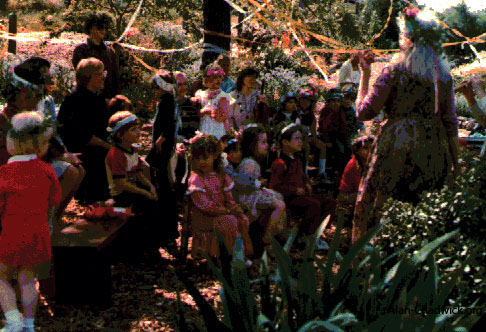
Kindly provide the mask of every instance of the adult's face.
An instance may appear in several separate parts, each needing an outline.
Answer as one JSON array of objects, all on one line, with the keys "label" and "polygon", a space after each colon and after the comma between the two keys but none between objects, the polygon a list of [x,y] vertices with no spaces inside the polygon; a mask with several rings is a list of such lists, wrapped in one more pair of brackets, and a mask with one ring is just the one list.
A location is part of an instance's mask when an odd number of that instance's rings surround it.
[{"label": "adult's face", "polygon": [[106,72],[103,67],[93,72],[88,83],[87,87],[90,91],[95,92],[99,92],[104,89],[104,85],[106,76]]},{"label": "adult's face", "polygon": [[106,34],[106,28],[101,28],[94,26],[92,27],[91,28],[90,33],[89,35],[91,40],[97,45],[99,45],[104,38]]}]

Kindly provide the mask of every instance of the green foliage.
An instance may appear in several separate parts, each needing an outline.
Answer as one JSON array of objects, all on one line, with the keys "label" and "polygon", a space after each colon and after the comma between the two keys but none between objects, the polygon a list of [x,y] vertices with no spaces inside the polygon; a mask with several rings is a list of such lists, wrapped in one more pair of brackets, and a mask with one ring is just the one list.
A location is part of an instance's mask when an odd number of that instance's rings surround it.
[{"label": "green foliage", "polygon": [[437,237],[453,229],[459,229],[461,233],[446,245],[439,248],[436,254],[438,272],[442,277],[441,286],[445,286],[447,280],[456,274],[459,274],[458,285],[449,302],[450,305],[469,306],[478,300],[484,304],[484,295],[486,288],[485,270],[486,262],[486,245],[484,241],[486,234],[486,164],[485,160],[474,162],[469,154],[462,157],[471,166],[458,177],[456,186],[450,188],[446,187],[440,191],[427,193],[421,202],[415,206],[410,204],[391,200],[385,205],[385,213],[382,221],[386,223],[382,232],[378,237],[377,245],[381,247],[385,254],[392,254],[400,248],[407,248],[407,252],[401,252],[396,259],[409,256],[411,252],[417,250]]},{"label": "green foliage", "polygon": [[[473,13],[469,9],[465,3],[462,2],[457,5],[446,9],[443,13],[439,14],[439,18],[443,20],[448,26],[461,32],[464,36],[471,37],[475,37],[483,33],[486,28],[485,19],[484,21],[485,14]],[[448,56],[455,65],[459,65],[470,62],[474,57],[474,55],[469,47],[463,47],[460,45],[452,46],[445,49]],[[449,33],[449,38],[445,42],[454,42],[463,41],[464,39],[455,35],[456,34]],[[476,44],[475,46],[478,51],[485,50],[486,46],[482,44]]]},{"label": "green foliage", "polygon": [[[370,247],[367,243],[381,231],[380,225],[356,243],[342,259],[337,251],[342,224],[340,220],[326,259],[320,259],[314,253],[316,239],[322,231],[322,225],[313,238],[307,239],[307,246],[300,260],[294,260],[289,252],[296,233],[295,228],[283,248],[277,241],[271,241],[277,265],[275,273],[271,273],[266,254],[262,258],[259,278],[250,282],[245,267],[241,237],[237,240],[231,264],[227,252],[220,257],[220,269],[210,263],[212,270],[222,284],[221,294],[224,316],[222,321],[218,319],[214,311],[180,269],[177,274],[197,303],[205,322],[207,331],[218,330],[244,332],[269,331],[453,331],[463,324],[468,328],[476,322],[479,316],[452,314],[445,316],[437,310],[446,306],[458,275],[454,275],[447,281],[438,271],[433,252],[445,247],[451,239],[457,238],[458,229],[435,239],[409,256],[402,256],[393,267],[386,267],[391,257],[382,259],[378,247]],[[220,237],[220,252],[225,252],[223,241]],[[175,322],[185,321],[180,313]],[[334,272],[335,264],[339,265],[338,273]],[[427,315],[420,312],[427,310]]]}]

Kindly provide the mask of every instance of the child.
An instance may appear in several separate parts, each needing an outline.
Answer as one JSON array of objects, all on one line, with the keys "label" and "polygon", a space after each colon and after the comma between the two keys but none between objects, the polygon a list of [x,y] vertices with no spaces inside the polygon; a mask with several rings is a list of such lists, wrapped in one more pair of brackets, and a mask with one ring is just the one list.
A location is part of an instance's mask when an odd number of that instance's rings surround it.
[{"label": "child", "polygon": [[281,107],[279,111],[275,115],[273,119],[274,123],[281,129],[290,123],[294,123],[300,126],[301,121],[297,107],[297,98],[295,93],[288,93],[281,98]]},{"label": "child", "polygon": [[193,256],[199,256],[199,249],[214,257],[218,256],[217,238],[214,230],[220,232],[230,253],[232,253],[238,234],[241,234],[246,256],[251,255],[253,251],[252,244],[248,234],[249,228],[249,222],[238,204],[234,201],[231,190],[233,186],[232,180],[221,169],[222,164],[219,144],[214,136],[199,134],[191,140],[192,173],[189,179],[188,190],[186,194],[190,196],[192,206],[191,213],[193,239],[192,246]]},{"label": "child", "polygon": [[226,93],[231,93],[236,87],[235,82],[230,78],[231,68],[231,60],[229,56],[225,54],[222,54],[216,59],[216,63],[222,68],[225,73],[225,75],[221,84],[221,90],[225,92]]},{"label": "child", "polygon": [[226,174],[227,174],[234,180],[237,174],[236,170],[242,159],[241,144],[235,139],[230,139],[226,144],[223,154],[224,160],[224,170]]},{"label": "child", "polygon": [[342,176],[339,188],[340,192],[337,198],[337,205],[336,210],[344,219],[344,226],[350,226],[354,213],[354,207],[361,179],[368,156],[372,142],[373,142],[374,138],[373,136],[363,136],[354,140],[352,144],[352,156],[345,169]]},{"label": "child", "polygon": [[[23,112],[14,116],[11,121],[12,127],[8,133],[7,140],[7,151],[12,155],[7,164],[0,168],[0,219],[3,227],[0,236],[0,303],[6,317],[7,324],[1,332],[18,332],[22,331],[34,332],[34,318],[39,294],[36,285],[36,277],[39,273],[41,265],[49,261],[52,255],[48,222],[48,210],[58,205],[61,198],[61,189],[56,175],[51,166],[38,158],[43,156],[47,151],[49,139],[53,131],[37,112]],[[9,283],[15,270],[17,273],[22,295],[23,313],[23,323],[16,303],[17,299],[14,289]]]},{"label": "child", "polygon": [[343,171],[350,154],[348,143],[348,135],[346,118],[343,110],[341,106],[341,103],[343,96],[339,89],[335,88],[328,91],[326,97],[326,105],[319,111],[318,118],[318,135],[320,140],[326,144],[327,148],[327,160],[330,167],[333,171],[341,175]]},{"label": "child", "polygon": [[219,139],[230,129],[229,116],[229,106],[231,97],[220,89],[221,83],[225,74],[221,67],[214,65],[208,65],[204,72],[204,84],[208,89],[204,91],[199,89],[191,100],[192,101],[200,104],[201,106],[200,114],[201,118],[199,130],[208,135],[212,135]]},{"label": "child", "polygon": [[273,162],[271,170],[270,184],[270,188],[279,192],[284,196],[286,204],[293,212],[303,216],[305,225],[299,230],[308,235],[313,235],[324,219],[329,213],[333,219],[335,207],[335,201],[331,198],[318,196],[312,194],[312,188],[304,171],[303,165],[300,159],[293,156],[302,150],[302,127],[292,124],[282,130],[280,136],[281,153],[280,157]]},{"label": "child", "polygon": [[[283,233],[286,228],[286,206],[283,199],[283,196],[279,193],[264,187],[266,180],[262,179],[260,164],[267,156],[268,150],[267,136],[265,131],[261,125],[252,125],[243,131],[241,143],[242,149],[242,157],[244,158],[238,168],[238,172],[235,182],[236,182],[235,191],[237,192],[238,200],[254,221],[258,218],[266,229],[263,240],[266,245],[270,244],[270,236]],[[262,220],[261,216],[267,212],[270,214],[268,219]]]},{"label": "child", "polygon": [[[157,197],[156,188],[146,177],[143,173],[143,161],[132,146],[139,142],[140,130],[140,126],[138,118],[128,111],[121,111],[116,113],[110,117],[108,130],[115,145],[108,153],[105,162],[110,194],[115,202],[115,206],[127,207],[132,205],[132,211],[140,218],[140,222],[144,224],[148,231],[147,235],[152,235],[148,242],[156,246],[156,242],[163,232],[159,225],[161,221],[161,216],[156,205]],[[140,237],[145,236],[140,233]],[[143,241],[141,237],[139,240]]]}]

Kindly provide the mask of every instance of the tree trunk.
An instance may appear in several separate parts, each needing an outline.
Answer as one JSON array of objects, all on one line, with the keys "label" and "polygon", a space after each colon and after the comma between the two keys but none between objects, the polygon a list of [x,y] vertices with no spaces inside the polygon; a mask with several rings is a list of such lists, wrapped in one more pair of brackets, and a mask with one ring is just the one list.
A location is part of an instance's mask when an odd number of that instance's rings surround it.
[{"label": "tree trunk", "polygon": [[[226,35],[231,35],[231,23],[230,6],[223,0],[204,0],[203,5],[203,16],[204,18],[203,22],[204,30],[208,32],[204,34],[204,43],[216,46],[226,51],[230,51],[231,39],[226,37],[211,34],[209,33],[214,32]],[[202,57],[202,68],[204,68],[218,57],[219,53],[212,51],[204,50]]]},{"label": "tree trunk", "polygon": [[8,0],[0,0],[0,9],[1,11],[5,11],[7,8]]}]

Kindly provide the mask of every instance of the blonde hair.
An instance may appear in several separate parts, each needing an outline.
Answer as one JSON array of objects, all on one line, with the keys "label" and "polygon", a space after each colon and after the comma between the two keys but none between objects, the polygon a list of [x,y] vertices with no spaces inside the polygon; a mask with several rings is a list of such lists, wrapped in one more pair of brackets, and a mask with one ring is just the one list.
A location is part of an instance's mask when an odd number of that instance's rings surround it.
[{"label": "blonde hair", "polygon": [[87,86],[94,72],[98,70],[104,70],[104,66],[102,61],[93,57],[83,59],[77,64],[75,76],[77,85],[85,87]]},{"label": "blonde hair", "polygon": [[54,131],[47,121],[43,117],[43,116],[36,112],[23,112],[15,115],[11,120],[11,128],[7,135],[7,150],[12,155],[39,154],[44,144],[47,144]]}]

